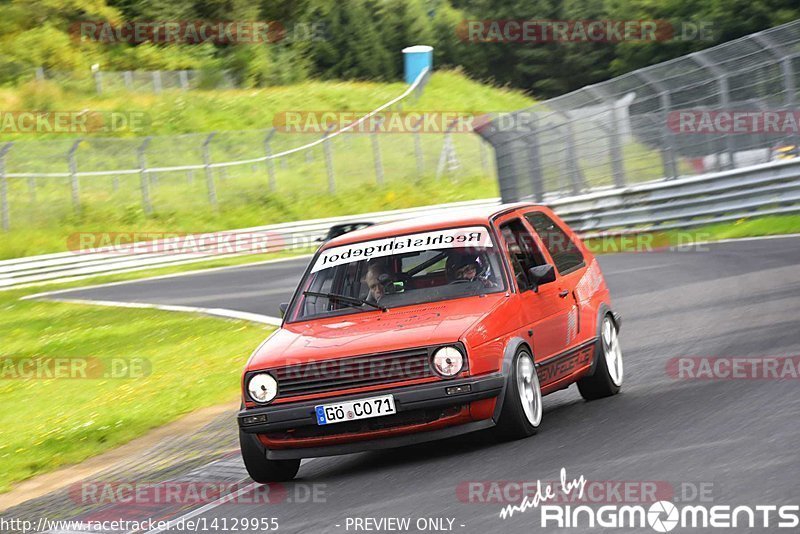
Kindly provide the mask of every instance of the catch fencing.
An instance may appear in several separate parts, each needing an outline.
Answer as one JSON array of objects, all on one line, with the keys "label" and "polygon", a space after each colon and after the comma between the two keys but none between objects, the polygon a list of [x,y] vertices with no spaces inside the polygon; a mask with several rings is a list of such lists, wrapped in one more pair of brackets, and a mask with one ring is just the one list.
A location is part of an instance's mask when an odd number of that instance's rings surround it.
[{"label": "catch fencing", "polygon": [[267,193],[338,193],[396,182],[415,183],[431,179],[464,179],[495,176],[490,145],[474,134],[455,135],[451,128],[438,133],[421,132],[379,133],[380,123],[371,124],[366,131],[360,125],[379,112],[398,112],[421,95],[429,78],[427,69],[400,95],[341,129],[320,133],[290,133],[277,128],[129,138],[86,137],[0,143],[0,221],[3,229],[51,226],[90,205],[103,210],[171,214],[241,205],[244,198],[265,201]]},{"label": "catch fencing", "polygon": [[106,71],[96,68],[90,71],[62,71],[40,67],[34,70],[34,78],[39,81],[51,81],[69,90],[87,93],[93,92],[100,94],[124,91],[135,93],[151,93],[158,94],[166,90],[180,90],[213,89],[221,90],[238,88],[239,84],[231,72],[223,70],[177,70],[173,71],[163,70],[146,71],[142,70]]},{"label": "catch fencing", "polygon": [[631,184],[721,171],[800,156],[797,107],[800,82],[800,20],[614,78],[494,119],[478,132],[494,146],[501,196],[507,202],[531,198],[538,201],[548,195],[574,195],[600,187],[620,188]]}]

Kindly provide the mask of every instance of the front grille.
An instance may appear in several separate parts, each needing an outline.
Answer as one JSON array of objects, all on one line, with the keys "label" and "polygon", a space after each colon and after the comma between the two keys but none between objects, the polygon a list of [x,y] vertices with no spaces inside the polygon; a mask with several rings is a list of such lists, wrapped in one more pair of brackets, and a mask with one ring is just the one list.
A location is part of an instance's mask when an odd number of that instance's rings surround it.
[{"label": "front grille", "polygon": [[429,363],[429,355],[427,347],[388,353],[383,353],[332,360],[293,365],[271,370],[279,384],[278,398],[290,397],[384,384],[434,376]]}]

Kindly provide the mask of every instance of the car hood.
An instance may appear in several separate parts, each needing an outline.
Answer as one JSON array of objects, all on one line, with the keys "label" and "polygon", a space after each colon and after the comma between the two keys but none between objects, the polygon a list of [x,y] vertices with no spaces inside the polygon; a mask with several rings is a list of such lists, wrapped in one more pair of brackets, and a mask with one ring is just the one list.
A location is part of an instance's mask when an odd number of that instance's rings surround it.
[{"label": "car hood", "polygon": [[263,369],[295,364],[447,343],[459,340],[474,325],[505,299],[505,293],[495,293],[478,297],[472,297],[391,309],[386,312],[374,311],[356,313],[324,319],[288,324],[277,331],[256,350],[247,366],[249,370]]}]

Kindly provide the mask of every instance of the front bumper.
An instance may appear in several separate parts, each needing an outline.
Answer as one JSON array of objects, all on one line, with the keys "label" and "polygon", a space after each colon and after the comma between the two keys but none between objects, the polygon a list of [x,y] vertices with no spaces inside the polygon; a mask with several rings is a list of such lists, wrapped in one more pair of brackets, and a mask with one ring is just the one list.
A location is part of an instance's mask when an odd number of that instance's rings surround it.
[{"label": "front bumper", "polygon": [[[266,434],[317,425],[315,406],[343,402],[378,395],[393,394],[398,414],[415,410],[459,406],[475,401],[497,397],[502,390],[505,380],[501,372],[479,377],[449,380],[345,396],[327,398],[320,400],[274,405],[241,410],[237,417],[240,430],[251,434]],[[373,440],[355,440],[349,443],[341,443],[347,440],[347,436],[338,436],[337,444],[314,447],[300,447],[278,450],[266,450],[269,459],[283,459],[335,455],[374,449],[394,447],[442,438],[492,426],[493,422],[489,420],[470,424],[465,424],[432,431],[423,431]],[[446,390],[458,386],[469,386],[469,391],[449,395]],[[245,418],[265,415],[267,420],[245,425]],[[331,424],[332,433],[336,431],[336,424]],[[398,431],[402,432],[402,427],[398,427]]]}]

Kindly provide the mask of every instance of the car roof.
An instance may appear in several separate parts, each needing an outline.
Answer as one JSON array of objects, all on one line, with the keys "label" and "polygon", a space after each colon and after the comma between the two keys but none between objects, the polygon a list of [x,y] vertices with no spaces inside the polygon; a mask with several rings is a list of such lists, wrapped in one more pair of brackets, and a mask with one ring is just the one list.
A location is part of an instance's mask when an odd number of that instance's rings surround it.
[{"label": "car roof", "polygon": [[531,203],[513,203],[500,205],[453,209],[446,209],[437,214],[398,221],[378,224],[354,231],[332,239],[324,245],[324,249],[343,245],[401,235],[435,230],[439,228],[480,225],[487,225],[492,217],[510,211],[525,207],[534,207],[538,205]]}]

